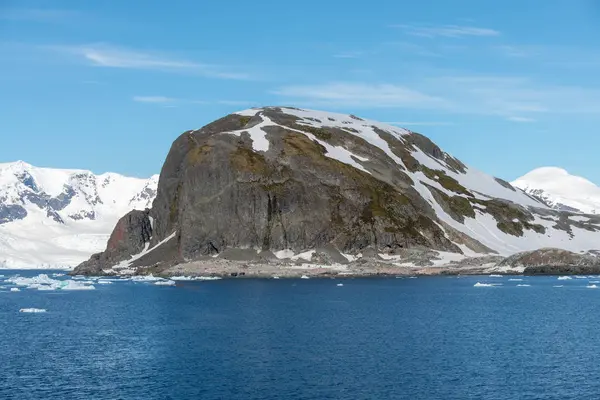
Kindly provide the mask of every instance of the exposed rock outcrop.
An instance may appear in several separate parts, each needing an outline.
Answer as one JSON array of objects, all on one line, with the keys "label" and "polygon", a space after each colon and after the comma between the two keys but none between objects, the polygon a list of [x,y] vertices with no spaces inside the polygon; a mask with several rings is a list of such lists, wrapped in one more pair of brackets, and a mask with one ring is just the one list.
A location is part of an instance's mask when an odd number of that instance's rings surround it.
[{"label": "exposed rock outcrop", "polygon": [[112,266],[120,262],[128,259],[133,255],[142,252],[150,241],[152,236],[152,224],[149,215],[151,210],[147,209],[143,211],[134,210],[122,217],[117,223],[108,241],[106,251],[95,254],[88,260],[78,266],[76,272],[82,274],[97,274],[102,272],[102,269]]},{"label": "exposed rock outcrop", "polygon": [[524,273],[532,275],[539,274],[549,275],[564,274],[596,274],[600,273],[600,258],[594,255],[586,254],[579,254],[561,249],[551,248],[543,248],[538,250],[518,253],[508,257],[498,264],[498,267],[502,267],[523,268]]}]

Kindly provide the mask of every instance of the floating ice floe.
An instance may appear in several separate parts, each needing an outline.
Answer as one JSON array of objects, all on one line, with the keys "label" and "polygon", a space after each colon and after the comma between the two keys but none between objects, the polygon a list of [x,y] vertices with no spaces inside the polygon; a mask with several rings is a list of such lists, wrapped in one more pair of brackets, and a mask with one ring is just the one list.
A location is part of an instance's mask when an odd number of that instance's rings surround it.
[{"label": "floating ice floe", "polygon": [[148,275],[139,275],[133,276],[131,277],[131,281],[136,282],[153,282],[165,280],[164,278],[158,277],[154,277],[152,273]]},{"label": "floating ice floe", "polygon": [[196,276],[198,277],[190,276],[174,276],[169,278],[174,281],[205,281],[218,280],[222,279],[221,277],[205,276]]},{"label": "floating ice floe", "polygon": [[563,285],[554,285],[553,287],[557,288],[561,288],[565,286]]},{"label": "floating ice floe", "polygon": [[478,283],[474,284],[474,287],[490,287],[501,286],[501,284],[494,284],[484,283],[476,282]]},{"label": "floating ice floe", "polygon": [[53,272],[52,277],[61,277],[66,275],[63,273],[54,273]]},{"label": "floating ice floe", "polygon": [[160,280],[162,281],[158,281],[154,282],[154,285],[163,286],[172,286],[176,285],[176,282],[172,280]]},{"label": "floating ice floe", "polygon": [[27,287],[28,289],[47,290],[94,290],[95,288],[90,281],[59,280],[53,279],[45,274],[41,274],[37,276],[29,278],[17,276],[7,279],[7,281],[18,286]]},{"label": "floating ice floe", "polygon": [[110,284],[114,283],[110,280],[102,279],[98,279],[97,284],[101,284],[103,285]]},{"label": "floating ice floe", "polygon": [[64,281],[58,289],[63,290],[73,290],[71,291],[80,290],[95,290],[95,286],[86,284],[80,282],[74,281],[66,281],[66,285]]},{"label": "floating ice floe", "polygon": [[338,283],[336,286],[340,287],[345,285],[342,283]]},{"label": "floating ice floe", "polygon": [[585,286],[590,289],[594,289],[598,288],[598,286],[593,284],[594,285],[591,285]]},{"label": "floating ice floe", "polygon": [[501,278],[504,276],[497,274],[492,274],[490,275],[489,276],[489,277],[494,278]]},{"label": "floating ice floe", "polygon": [[507,280],[511,281],[523,281],[523,279],[519,278],[511,278]]},{"label": "floating ice floe", "polygon": [[306,275],[302,275],[301,278],[302,279],[311,279]]},{"label": "floating ice floe", "polygon": [[10,289],[10,292],[18,292],[21,290],[18,288],[14,287]]},{"label": "floating ice floe", "polygon": [[23,308],[19,310],[19,312],[24,313],[44,313],[48,310],[45,309],[33,308]]},{"label": "floating ice floe", "polygon": [[280,277],[278,276],[274,276],[271,278],[276,279],[280,279]]},{"label": "floating ice floe", "polygon": [[526,284],[519,284],[515,286],[519,287],[529,287],[532,285]]},{"label": "floating ice floe", "polygon": [[569,276],[560,276],[556,279],[561,280],[570,280],[573,279]]}]

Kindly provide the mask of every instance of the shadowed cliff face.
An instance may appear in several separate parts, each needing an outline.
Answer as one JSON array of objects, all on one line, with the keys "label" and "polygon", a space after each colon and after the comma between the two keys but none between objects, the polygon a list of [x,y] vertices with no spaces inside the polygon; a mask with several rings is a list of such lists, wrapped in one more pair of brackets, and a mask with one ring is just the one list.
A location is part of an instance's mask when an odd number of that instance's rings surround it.
[{"label": "shadowed cliff face", "polygon": [[148,209],[144,211],[133,210],[121,218],[117,223],[107,243],[106,251],[95,254],[88,260],[78,266],[76,270],[77,273],[92,273],[99,272],[108,266],[111,266],[128,259],[131,255],[141,253],[152,237],[152,227]]}]

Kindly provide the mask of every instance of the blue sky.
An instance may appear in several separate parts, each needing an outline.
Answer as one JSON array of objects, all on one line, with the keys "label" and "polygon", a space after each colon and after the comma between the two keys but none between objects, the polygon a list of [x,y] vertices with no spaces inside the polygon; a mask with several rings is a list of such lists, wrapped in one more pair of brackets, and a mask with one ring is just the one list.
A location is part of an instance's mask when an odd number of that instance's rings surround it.
[{"label": "blue sky", "polygon": [[0,0],[0,133],[0,162],[21,159],[38,166],[91,169],[95,172],[112,171],[141,177],[158,173],[172,141],[184,130],[196,129],[230,112],[258,105],[289,105],[350,113],[399,125],[424,134],[450,153],[480,170],[511,180],[539,166],[559,166],[600,184],[600,135],[596,134],[600,119],[600,3],[592,0],[512,1],[493,2],[476,0],[332,2],[309,0],[298,2],[266,1],[112,1],[108,2]]}]

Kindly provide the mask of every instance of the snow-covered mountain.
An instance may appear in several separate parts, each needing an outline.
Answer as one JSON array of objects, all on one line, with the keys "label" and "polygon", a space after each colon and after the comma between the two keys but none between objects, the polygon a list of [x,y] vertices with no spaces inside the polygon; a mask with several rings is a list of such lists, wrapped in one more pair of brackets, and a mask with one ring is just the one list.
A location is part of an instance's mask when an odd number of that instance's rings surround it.
[{"label": "snow-covered mountain", "polygon": [[551,207],[558,210],[579,212],[591,214],[596,214],[600,213],[600,187],[585,178],[569,174],[566,170],[555,167],[543,167],[534,170],[511,182],[513,186],[517,187],[523,190],[527,193],[541,199]]},{"label": "snow-covered mountain", "polygon": [[21,161],[0,164],[0,268],[64,267],[73,266],[85,259],[92,253],[103,250],[113,226],[120,217],[131,210],[149,208],[156,195],[158,175],[145,179],[127,177],[113,173],[96,175],[89,171],[39,168]]}]

